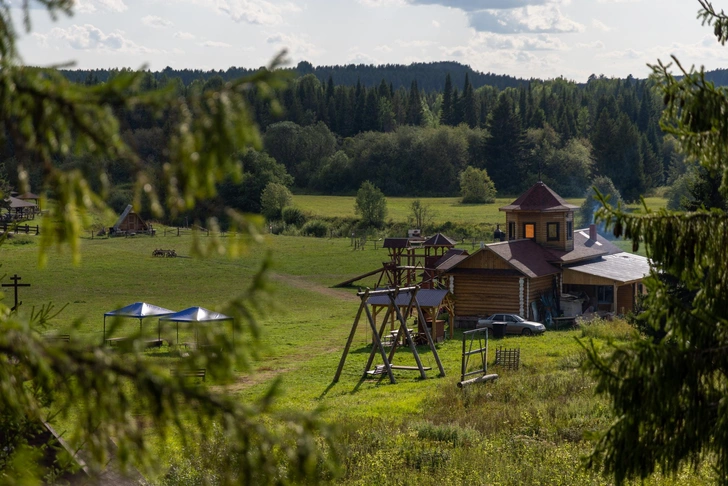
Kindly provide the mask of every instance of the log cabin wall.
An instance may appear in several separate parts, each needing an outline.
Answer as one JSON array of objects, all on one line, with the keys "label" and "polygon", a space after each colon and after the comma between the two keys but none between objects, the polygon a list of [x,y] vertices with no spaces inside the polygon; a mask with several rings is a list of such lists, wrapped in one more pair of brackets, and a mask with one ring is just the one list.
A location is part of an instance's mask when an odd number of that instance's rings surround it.
[{"label": "log cabin wall", "polygon": [[454,296],[455,307],[458,317],[471,316],[479,316],[486,317],[496,312],[519,314],[520,301],[519,288],[519,276],[489,276],[485,274],[473,275],[455,274],[454,279]]},{"label": "log cabin wall", "polygon": [[617,313],[625,314],[634,310],[635,300],[635,284],[626,284],[618,287],[617,292]]},{"label": "log cabin wall", "polygon": [[[507,234],[509,239],[519,239],[525,238],[524,229],[524,224],[529,223],[536,223],[535,241],[541,245],[548,248],[553,248],[568,251],[573,250],[573,232],[570,239],[567,239],[567,222],[573,222],[573,211],[559,212],[537,212],[511,211],[506,213],[506,222]],[[547,227],[548,223],[558,223],[558,240],[549,241],[547,237]],[[515,223],[515,237],[512,238],[510,234],[511,222]]]}]

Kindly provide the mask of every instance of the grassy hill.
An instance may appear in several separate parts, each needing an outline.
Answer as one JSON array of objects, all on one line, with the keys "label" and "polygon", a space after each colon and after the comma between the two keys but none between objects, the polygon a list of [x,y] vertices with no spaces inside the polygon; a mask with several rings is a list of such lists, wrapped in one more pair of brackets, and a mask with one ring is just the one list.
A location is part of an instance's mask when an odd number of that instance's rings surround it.
[{"label": "grassy hill", "polygon": [[[593,337],[602,346],[606,339],[631,339],[631,329],[625,322],[600,323],[581,330],[551,331],[536,338],[514,337],[490,344],[489,363],[493,363],[495,345],[521,349],[522,367],[518,372],[490,368],[502,376],[495,383],[458,390],[462,342],[458,331],[455,338],[437,346],[448,376],[439,378],[433,370],[424,381],[416,373],[399,371],[396,386],[379,380],[361,380],[372,332],[361,324],[341,379],[336,385],[331,382],[359,303],[354,291],[329,288],[333,283],[378,266],[387,258],[384,250],[353,251],[348,240],[271,236],[239,260],[189,258],[190,235],[82,240],[83,265],[74,267],[68,254],[53,253],[45,270],[36,268],[37,246],[34,237],[19,237],[0,248],[5,275],[19,274],[32,287],[21,289],[22,314],[47,302],[68,306],[51,329],[71,333],[73,339],[95,345],[101,343],[103,313],[136,301],[144,301],[176,310],[195,305],[214,309],[242,293],[268,251],[276,264],[270,277],[270,293],[260,297],[263,311],[258,317],[262,337],[255,343],[249,333],[242,342],[256,351],[257,361],[232,384],[206,384],[245,401],[264,394],[275,378],[282,381],[278,407],[296,410],[318,410],[338,431],[337,443],[343,467],[339,478],[322,478],[336,484],[608,484],[610,480],[580,468],[580,459],[590,448],[583,434],[606,427],[612,419],[607,402],[594,396],[594,382],[580,370],[583,353],[576,339]],[[172,436],[159,448],[159,463],[179,466],[167,484],[176,483],[185,473],[199,473],[201,463],[186,460],[185,452]],[[675,478],[656,476],[645,484],[709,484],[710,471],[686,472]],[[147,353],[151,362],[166,370],[180,358],[175,347]],[[155,248],[176,249],[181,258],[153,258]],[[396,364],[414,365],[413,357],[406,349],[396,354]],[[419,348],[424,364],[437,369],[429,349]],[[127,322],[116,331],[118,335],[138,329],[138,321]],[[156,335],[156,322],[150,322],[145,331]],[[174,329],[163,329],[164,336],[174,340]],[[463,212],[459,218],[474,217]]]}]

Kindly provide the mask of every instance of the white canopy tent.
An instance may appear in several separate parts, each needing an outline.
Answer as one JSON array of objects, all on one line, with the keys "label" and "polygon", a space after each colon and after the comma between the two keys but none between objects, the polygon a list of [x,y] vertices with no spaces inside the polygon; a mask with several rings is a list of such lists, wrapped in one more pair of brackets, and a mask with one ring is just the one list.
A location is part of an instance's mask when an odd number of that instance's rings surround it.
[{"label": "white canopy tent", "polygon": [[[140,327],[140,336],[142,331],[142,320],[148,317],[160,317],[166,315],[174,314],[175,311],[150,304],[142,302],[137,302],[119,309],[105,313],[104,316],[104,324],[103,337],[105,343],[106,329],[106,317],[119,317],[139,319]],[[161,339],[161,329],[158,323],[158,338]]]},{"label": "white canopy tent", "polygon": [[[175,313],[160,317],[159,321],[175,322],[177,325],[177,344],[179,344],[179,322],[199,324],[198,323],[212,322],[233,321],[232,317],[200,307],[191,307]],[[233,332],[233,343],[234,341],[234,330]]]}]

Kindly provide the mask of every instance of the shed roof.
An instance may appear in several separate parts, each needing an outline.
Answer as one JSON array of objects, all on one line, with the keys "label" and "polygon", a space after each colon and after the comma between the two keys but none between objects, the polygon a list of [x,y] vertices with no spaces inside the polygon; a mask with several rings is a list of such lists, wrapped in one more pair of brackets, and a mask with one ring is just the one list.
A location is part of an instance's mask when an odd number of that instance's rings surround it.
[{"label": "shed roof", "polygon": [[438,233],[426,240],[423,244],[424,247],[454,247],[458,243],[454,240],[440,233]]},{"label": "shed roof", "polygon": [[[449,293],[449,291],[445,289],[420,289],[417,293],[417,301],[421,307],[439,307]],[[388,306],[390,303],[390,298],[386,295],[371,296],[367,301],[368,305],[381,306]],[[407,306],[410,302],[411,296],[410,292],[400,292],[395,299],[395,304],[399,307]]]},{"label": "shed roof", "polygon": [[118,229],[118,228],[132,210],[132,206],[133,205],[129,204],[122,213],[113,227],[114,229]]},{"label": "shed roof", "polygon": [[19,198],[17,199],[21,199],[25,200],[28,199],[35,200],[40,199],[40,196],[35,194],[31,192],[27,192],[23,194],[15,197]]},{"label": "shed roof", "polygon": [[568,203],[551,189],[544,183],[539,181],[530,188],[511,204],[500,208],[501,211],[563,211],[567,211],[577,209],[578,207]]},{"label": "shed roof", "polygon": [[570,271],[583,273],[594,276],[610,280],[623,284],[641,280],[649,274],[650,270],[650,264],[647,258],[637,255],[624,252],[602,256],[598,260],[577,265],[565,269],[565,273]]},{"label": "shed roof", "polygon": [[409,238],[385,238],[382,247],[385,248],[407,248],[409,245]]},{"label": "shed roof", "polygon": [[5,200],[10,202],[10,208],[15,209],[30,207],[38,207],[35,203],[25,201],[16,197],[10,196]]},{"label": "shed roof", "polygon": [[217,321],[232,320],[232,317],[200,307],[191,307],[163,317],[159,320],[179,322],[208,322]]},{"label": "shed roof", "polygon": [[154,305],[142,302],[137,302],[119,309],[105,313],[104,316],[113,316],[126,317],[141,318],[153,316],[159,316],[173,314],[175,311],[164,308]]}]

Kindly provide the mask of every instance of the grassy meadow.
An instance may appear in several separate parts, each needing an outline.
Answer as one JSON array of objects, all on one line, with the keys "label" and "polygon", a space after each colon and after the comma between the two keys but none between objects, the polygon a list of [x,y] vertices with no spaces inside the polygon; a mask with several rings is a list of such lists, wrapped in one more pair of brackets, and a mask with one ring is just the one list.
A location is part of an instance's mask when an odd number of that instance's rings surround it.
[{"label": "grassy meadow", "polygon": [[[495,382],[458,389],[462,341],[457,331],[454,339],[437,345],[447,376],[437,377],[435,360],[427,347],[419,347],[424,365],[433,367],[424,381],[414,372],[396,371],[397,384],[361,377],[370,348],[371,331],[361,324],[339,383],[331,383],[359,303],[354,289],[333,289],[330,285],[379,266],[387,258],[385,250],[352,251],[349,240],[268,235],[264,244],[252,246],[244,257],[235,260],[219,257],[204,259],[188,258],[191,236],[168,236],[82,240],[82,264],[74,267],[69,254],[51,252],[47,268],[37,268],[38,246],[33,236],[19,236],[0,247],[1,271],[5,278],[16,273],[32,287],[21,289],[22,313],[49,302],[66,308],[53,325],[53,330],[72,333],[72,339],[94,344],[101,343],[103,313],[140,300],[176,310],[195,305],[215,309],[244,292],[265,255],[269,252],[275,264],[270,276],[270,292],[261,297],[264,311],[258,318],[262,336],[253,346],[257,357],[250,370],[240,372],[235,384],[206,384],[246,402],[262,395],[276,378],[282,387],[276,404],[283,409],[316,410],[336,428],[341,465],[340,476],[321,479],[332,484],[453,484],[543,484],[613,484],[609,479],[581,467],[583,456],[590,450],[584,434],[605,428],[613,419],[607,402],[594,395],[594,382],[580,370],[583,354],[577,339],[595,339],[601,346],[609,340],[623,341],[633,338],[632,329],[625,322],[600,323],[578,330],[550,331],[539,337],[510,337],[500,342],[491,341],[488,360],[492,365],[496,345],[521,349],[521,369],[513,372],[491,367],[501,377]],[[190,463],[181,460],[179,446],[171,436],[158,452],[161,462],[188,473],[166,478],[152,478],[154,483],[185,484],[181,478],[199,474]],[[354,206],[350,200],[296,196],[296,204],[310,211],[326,211],[327,216]],[[703,469],[668,478],[656,475],[644,484],[712,484],[711,471]],[[444,213],[447,207],[467,223],[483,208],[458,205],[455,200],[437,200],[436,211]],[[391,217],[404,218],[409,200],[389,198]],[[394,363],[414,366],[414,360],[406,348],[398,350]],[[155,248],[175,249],[181,258],[153,258]],[[177,357],[149,357],[162,367],[172,367]],[[129,330],[138,330],[138,321],[128,322]],[[156,335],[156,322],[144,331]],[[164,329],[164,336],[174,338],[173,329]],[[362,282],[373,287],[376,276]]]},{"label": "grassy meadow", "polygon": [[[486,223],[492,225],[505,222],[505,214],[498,209],[512,203],[517,197],[498,197],[494,203],[486,204],[462,204],[459,197],[431,198],[387,197],[387,221],[394,223],[407,223],[410,211],[410,205],[414,200],[419,199],[425,204],[430,206],[434,213],[433,222],[439,225],[449,221],[458,224],[479,224]],[[293,202],[298,207],[314,217],[335,218],[357,218],[354,210],[355,202],[355,196],[294,195]],[[644,200],[650,209],[657,209],[666,206],[666,199],[659,197],[649,197]],[[583,203],[584,198],[568,198],[566,202],[579,206]],[[638,203],[627,206],[635,210],[639,209],[641,205]]]}]

